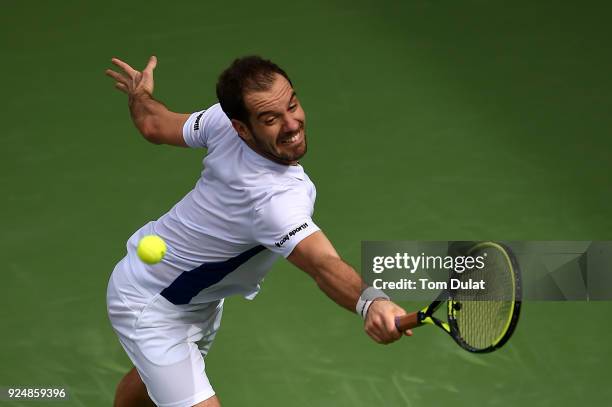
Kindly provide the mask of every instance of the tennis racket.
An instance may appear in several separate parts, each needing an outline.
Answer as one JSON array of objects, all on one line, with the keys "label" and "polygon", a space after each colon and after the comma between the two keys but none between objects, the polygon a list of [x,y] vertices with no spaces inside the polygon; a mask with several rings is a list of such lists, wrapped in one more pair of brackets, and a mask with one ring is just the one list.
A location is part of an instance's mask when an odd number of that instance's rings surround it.
[{"label": "tennis racket", "polygon": [[[464,289],[460,288],[443,290],[436,300],[422,310],[396,318],[396,326],[401,332],[427,324],[436,325],[452,337],[457,344],[467,351],[477,353],[486,353],[494,351],[504,345],[512,335],[518,323],[521,306],[521,281],[519,265],[510,248],[502,244],[493,242],[481,242],[469,246],[465,251],[466,255],[475,257],[482,256],[486,258],[483,269],[474,268],[460,273],[451,271],[447,287],[451,287],[450,280],[455,279],[465,282],[469,280],[485,280],[486,290]],[[445,304],[447,321],[436,318],[433,314]]]}]

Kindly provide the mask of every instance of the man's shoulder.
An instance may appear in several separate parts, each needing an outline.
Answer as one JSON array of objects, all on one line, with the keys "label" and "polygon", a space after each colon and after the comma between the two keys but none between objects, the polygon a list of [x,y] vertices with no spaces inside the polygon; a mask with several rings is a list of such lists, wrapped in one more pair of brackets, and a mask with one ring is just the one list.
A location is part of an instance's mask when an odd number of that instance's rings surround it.
[{"label": "man's shoulder", "polygon": [[296,208],[307,208],[312,207],[313,203],[307,189],[301,187],[284,184],[270,184],[266,186],[257,187],[258,193],[254,194],[254,208],[256,213],[266,216],[267,215],[277,216],[284,213],[290,213]]},{"label": "man's shoulder", "polygon": [[203,147],[211,150],[219,143],[228,138],[226,135],[233,133],[233,128],[230,120],[225,114],[221,108],[220,104],[217,103],[205,109],[192,113],[183,125],[183,136],[187,145],[194,148]]},{"label": "man's shoulder", "polygon": [[216,103],[204,111],[200,120],[194,121],[194,126],[205,126],[205,132],[207,133],[208,145],[209,150],[213,149],[217,145],[235,141],[232,136],[235,135],[235,131],[230,120],[222,109],[219,103]]}]

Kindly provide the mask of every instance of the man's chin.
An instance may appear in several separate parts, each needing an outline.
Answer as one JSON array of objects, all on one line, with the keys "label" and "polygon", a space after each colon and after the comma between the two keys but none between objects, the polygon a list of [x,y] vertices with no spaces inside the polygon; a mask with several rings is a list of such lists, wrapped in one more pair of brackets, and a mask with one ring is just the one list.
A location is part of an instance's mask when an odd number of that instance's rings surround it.
[{"label": "man's chin", "polygon": [[297,161],[304,157],[307,151],[307,146],[305,142],[295,148],[293,152],[292,157],[290,161]]},{"label": "man's chin", "polygon": [[284,148],[276,149],[275,156],[283,161],[287,163],[294,163],[300,159],[306,154],[307,148],[305,141],[297,145],[289,147],[285,146]]}]

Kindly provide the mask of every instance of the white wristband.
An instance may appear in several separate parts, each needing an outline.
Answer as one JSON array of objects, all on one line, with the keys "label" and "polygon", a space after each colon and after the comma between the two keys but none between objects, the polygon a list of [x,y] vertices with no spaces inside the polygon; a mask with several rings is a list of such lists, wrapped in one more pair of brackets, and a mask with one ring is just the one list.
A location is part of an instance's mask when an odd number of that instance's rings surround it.
[{"label": "white wristband", "polygon": [[361,294],[357,302],[356,307],[356,312],[365,320],[369,308],[374,300],[382,298],[388,300],[389,298],[384,292],[380,290],[373,287],[367,287]]},{"label": "white wristband", "polygon": [[368,311],[370,307],[374,301],[375,300],[367,300],[363,308],[363,311],[361,315],[364,320],[366,319]]}]

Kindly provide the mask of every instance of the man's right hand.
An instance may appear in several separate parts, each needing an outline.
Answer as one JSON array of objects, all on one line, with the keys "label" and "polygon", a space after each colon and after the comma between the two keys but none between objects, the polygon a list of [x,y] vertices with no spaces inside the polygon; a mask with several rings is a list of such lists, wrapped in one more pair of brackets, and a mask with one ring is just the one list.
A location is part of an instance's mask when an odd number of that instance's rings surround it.
[{"label": "man's right hand", "polygon": [[404,332],[398,331],[395,324],[395,318],[406,314],[405,310],[389,300],[383,299],[377,299],[370,305],[365,321],[365,330],[368,335],[377,342],[383,344],[389,344],[401,338],[402,334],[411,337],[413,333],[411,329]]}]

